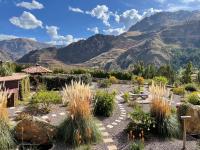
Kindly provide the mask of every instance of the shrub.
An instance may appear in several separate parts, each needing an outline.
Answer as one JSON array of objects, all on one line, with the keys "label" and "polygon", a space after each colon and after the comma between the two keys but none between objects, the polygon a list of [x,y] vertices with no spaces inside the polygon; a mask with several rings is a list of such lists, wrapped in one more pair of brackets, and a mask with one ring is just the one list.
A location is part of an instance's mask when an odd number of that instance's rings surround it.
[{"label": "shrub", "polygon": [[58,131],[58,137],[66,143],[71,145],[76,146],[83,144],[88,144],[93,142],[97,142],[100,138],[101,136],[95,123],[93,117],[91,113],[91,109],[90,105],[92,97],[92,93],[91,93],[89,85],[85,85],[79,82],[72,82],[71,86],[66,86],[63,90],[64,96],[63,94],[63,99],[67,99],[64,101],[68,101],[68,105],[67,108],[69,112],[69,113],[63,123],[59,126]]},{"label": "shrub", "polygon": [[115,76],[111,76],[110,75],[109,80],[112,84],[117,84],[119,82],[117,78]]},{"label": "shrub", "polygon": [[129,149],[132,150],[144,150],[144,143],[141,141],[136,141],[131,144]]},{"label": "shrub", "polygon": [[135,134],[133,135],[137,138],[139,138],[141,133],[141,132],[146,134],[146,135],[150,133],[150,129],[154,126],[155,120],[154,122],[154,118],[151,117],[150,113],[147,113],[142,110],[141,107],[136,105],[136,108],[135,106],[133,112],[132,112],[129,114],[131,121],[128,125],[126,129],[126,132],[130,133],[131,132]]},{"label": "shrub", "polygon": [[9,76],[13,74],[15,69],[13,64],[8,62],[6,63],[2,63],[1,61],[0,68],[0,76]]},{"label": "shrub", "polygon": [[124,100],[124,102],[128,103],[130,100],[130,96],[129,92],[125,92],[123,96],[122,96]]},{"label": "shrub", "polygon": [[186,84],[185,86],[185,90],[191,92],[198,91],[198,89],[196,85],[191,83],[190,84]]},{"label": "shrub", "polygon": [[166,77],[160,76],[156,76],[158,77],[154,77],[153,79],[156,84],[166,85],[168,83],[168,79]]},{"label": "shrub", "polygon": [[81,81],[82,82],[85,84],[90,84],[92,80],[91,76],[90,74],[86,74],[74,75],[67,74],[63,75],[56,75],[48,76],[50,75],[44,76],[40,76],[34,77],[37,79],[34,79],[39,81],[39,83],[43,83],[46,84],[47,90],[60,90],[64,87],[65,87],[66,84],[70,85],[72,81],[76,81],[77,82]]},{"label": "shrub", "polygon": [[111,86],[112,84],[110,80],[108,79],[102,79],[104,80],[100,80],[98,83],[99,87],[102,88],[107,88]]},{"label": "shrub", "polygon": [[109,93],[106,91],[98,91],[95,96],[94,99],[95,103],[94,110],[94,114],[98,116],[102,116],[107,117],[111,116],[114,109],[115,103],[115,94],[111,93]]},{"label": "shrub", "polygon": [[189,94],[187,98],[187,101],[192,104],[195,105],[200,105],[200,93],[198,92],[194,92],[190,94]]},{"label": "shrub", "polygon": [[185,89],[182,87],[176,87],[178,88],[173,88],[173,90],[172,90],[174,94],[179,95],[184,95],[185,93]]},{"label": "shrub", "polygon": [[136,76],[136,81],[138,85],[143,85],[144,83],[144,78],[139,76],[137,78]]},{"label": "shrub", "polygon": [[60,94],[58,92],[54,91],[41,91],[37,92],[37,93],[33,95],[31,102],[33,104],[35,104],[41,106],[41,108],[44,112],[48,113],[49,112],[51,108],[51,104],[56,104],[61,103],[61,99],[62,99]]},{"label": "shrub", "polygon": [[110,72],[109,75],[112,76],[113,76],[120,80],[131,80],[132,74],[129,72],[120,71],[116,71],[114,72]]},{"label": "shrub", "polygon": [[109,73],[102,70],[96,70],[91,72],[92,77],[97,78],[109,78]]},{"label": "shrub", "polygon": [[71,72],[71,74],[88,74],[90,72],[86,69],[82,69],[81,68],[77,69],[73,69]]},{"label": "shrub", "polygon": [[180,132],[179,124],[177,120],[177,116],[173,114],[172,115],[172,110],[170,105],[168,101],[163,98],[167,91],[163,86],[155,86],[154,88],[153,84],[151,88],[150,86],[150,91],[152,94],[153,100],[152,98],[151,110],[150,112],[152,117],[155,119],[155,127],[153,131],[156,134],[163,137],[178,137]]}]

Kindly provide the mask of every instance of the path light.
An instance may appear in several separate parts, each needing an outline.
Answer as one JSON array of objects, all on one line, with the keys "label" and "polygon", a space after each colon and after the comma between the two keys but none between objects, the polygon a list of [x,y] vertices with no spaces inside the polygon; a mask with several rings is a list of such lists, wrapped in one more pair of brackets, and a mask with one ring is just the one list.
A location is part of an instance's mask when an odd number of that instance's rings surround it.
[{"label": "path light", "polygon": [[186,119],[191,118],[191,116],[181,116],[181,118],[183,121],[183,146],[182,150],[185,150],[186,149],[185,145],[186,147]]}]

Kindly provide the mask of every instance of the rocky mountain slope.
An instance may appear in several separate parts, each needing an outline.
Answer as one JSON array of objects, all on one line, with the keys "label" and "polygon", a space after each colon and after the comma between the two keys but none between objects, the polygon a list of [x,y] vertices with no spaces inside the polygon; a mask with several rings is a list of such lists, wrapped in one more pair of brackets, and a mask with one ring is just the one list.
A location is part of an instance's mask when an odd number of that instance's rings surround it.
[{"label": "rocky mountain slope", "polygon": [[[40,51],[34,51],[26,55],[19,60],[18,62],[29,63],[31,59],[31,63],[42,63],[46,62],[57,61],[69,65],[79,65],[89,67],[99,67],[109,69],[118,69],[120,68],[125,69],[129,68],[138,61],[142,60],[146,64],[152,63],[158,66],[169,63],[183,65],[189,61],[192,60],[196,65],[200,65],[200,12],[196,11],[192,12],[186,11],[179,11],[177,12],[162,12],[143,19],[143,20],[131,27],[129,31],[123,34],[118,36],[102,35],[99,34],[91,37],[86,40],[82,40],[78,42],[70,44],[69,46],[62,48],[44,49]],[[195,59],[190,53],[190,51],[195,52]]]},{"label": "rocky mountain slope", "polygon": [[4,53],[6,53],[10,54],[13,59],[14,60],[18,59],[28,53],[32,51],[33,50],[40,49],[52,46],[52,45],[47,44],[27,39],[19,38],[15,38],[17,39],[6,40],[0,41],[0,50],[4,51]]}]

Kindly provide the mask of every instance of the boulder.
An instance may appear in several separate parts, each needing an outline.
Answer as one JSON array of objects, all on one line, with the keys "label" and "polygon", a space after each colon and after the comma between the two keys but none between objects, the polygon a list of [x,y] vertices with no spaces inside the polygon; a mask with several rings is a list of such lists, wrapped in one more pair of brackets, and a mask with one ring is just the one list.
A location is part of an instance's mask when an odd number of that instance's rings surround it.
[{"label": "boulder", "polygon": [[187,133],[192,134],[200,134],[200,106],[196,105],[190,105],[192,104],[188,105],[187,111],[186,112],[186,116],[191,116],[191,118],[187,119],[186,122],[186,129]]},{"label": "boulder", "polygon": [[22,120],[16,125],[15,130],[15,136],[17,140],[17,141],[24,142],[33,143],[31,144],[45,145],[51,143],[56,134],[56,129],[55,127],[51,125],[46,122],[36,118],[26,119]]}]

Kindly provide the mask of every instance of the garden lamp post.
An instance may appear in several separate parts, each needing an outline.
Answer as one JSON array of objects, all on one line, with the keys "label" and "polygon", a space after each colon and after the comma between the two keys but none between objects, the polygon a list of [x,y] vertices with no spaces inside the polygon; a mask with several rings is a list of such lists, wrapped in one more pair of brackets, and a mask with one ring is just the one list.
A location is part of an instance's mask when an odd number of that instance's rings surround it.
[{"label": "garden lamp post", "polygon": [[183,146],[182,150],[185,150],[186,148],[186,119],[191,118],[191,116],[181,116],[181,118],[183,121]]}]

